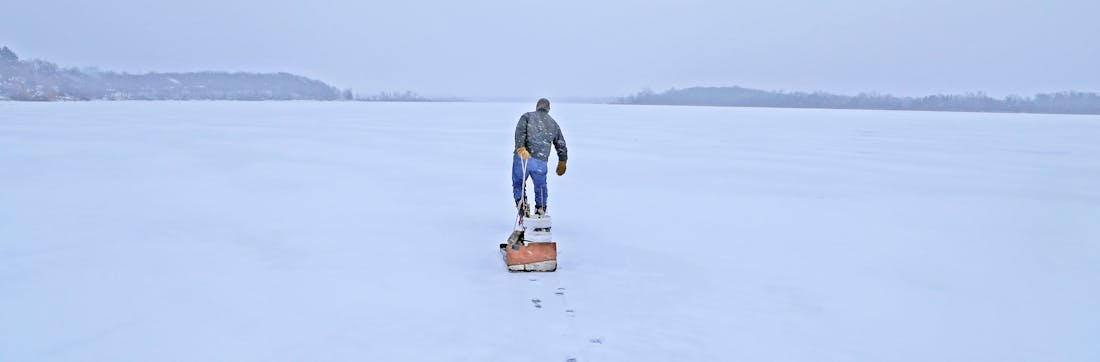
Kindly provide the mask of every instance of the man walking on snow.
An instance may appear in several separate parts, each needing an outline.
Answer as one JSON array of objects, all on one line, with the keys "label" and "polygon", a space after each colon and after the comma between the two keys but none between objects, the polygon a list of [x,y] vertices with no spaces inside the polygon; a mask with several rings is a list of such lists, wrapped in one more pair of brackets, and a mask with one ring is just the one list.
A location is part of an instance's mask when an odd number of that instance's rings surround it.
[{"label": "man walking on snow", "polygon": [[566,142],[556,121],[549,115],[550,103],[548,99],[542,98],[537,101],[536,111],[523,114],[518,121],[515,132],[515,150],[512,169],[512,183],[514,199],[521,214],[528,215],[528,205],[523,188],[525,181],[524,173],[533,180],[535,191],[536,215],[545,215],[548,195],[546,179],[547,173],[547,164],[552,144],[556,149],[558,160],[556,172],[559,177],[566,172],[567,151]]}]

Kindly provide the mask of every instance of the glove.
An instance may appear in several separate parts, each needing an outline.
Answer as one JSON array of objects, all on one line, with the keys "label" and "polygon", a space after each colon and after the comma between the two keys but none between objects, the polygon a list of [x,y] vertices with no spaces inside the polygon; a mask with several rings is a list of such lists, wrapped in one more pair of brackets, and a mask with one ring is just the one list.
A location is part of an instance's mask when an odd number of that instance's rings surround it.
[{"label": "glove", "polygon": [[564,175],[566,171],[566,161],[559,161],[556,170],[557,175],[560,176]]},{"label": "glove", "polygon": [[516,151],[520,158],[524,160],[529,159],[531,156],[525,147],[518,147]]}]

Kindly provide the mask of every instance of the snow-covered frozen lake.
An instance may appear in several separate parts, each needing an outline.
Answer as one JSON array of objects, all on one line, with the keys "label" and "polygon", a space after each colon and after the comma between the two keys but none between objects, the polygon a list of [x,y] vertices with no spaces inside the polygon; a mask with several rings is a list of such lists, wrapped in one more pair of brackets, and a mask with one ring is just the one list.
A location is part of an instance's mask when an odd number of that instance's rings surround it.
[{"label": "snow-covered frozen lake", "polygon": [[1100,349],[1100,116],[1082,116],[554,104],[553,112],[571,146],[568,174],[550,177],[550,204],[560,251],[558,273],[507,274],[497,250],[514,222],[509,179],[513,128],[519,115],[534,105],[455,103],[163,102],[0,103],[0,361],[826,361],[1099,361]]}]

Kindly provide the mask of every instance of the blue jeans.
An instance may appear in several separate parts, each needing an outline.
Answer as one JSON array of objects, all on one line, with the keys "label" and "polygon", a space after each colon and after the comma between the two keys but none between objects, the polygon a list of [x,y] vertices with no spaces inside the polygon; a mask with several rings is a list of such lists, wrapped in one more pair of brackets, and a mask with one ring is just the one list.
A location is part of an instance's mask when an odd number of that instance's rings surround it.
[{"label": "blue jeans", "polygon": [[[546,179],[547,175],[547,163],[532,157],[528,159],[526,169],[527,177],[532,179],[534,184],[535,201],[536,207],[545,207],[548,195]],[[525,197],[523,190],[523,186],[525,182],[523,166],[523,161],[518,155],[514,154],[513,158],[512,173],[512,183],[514,200],[518,200]]]}]

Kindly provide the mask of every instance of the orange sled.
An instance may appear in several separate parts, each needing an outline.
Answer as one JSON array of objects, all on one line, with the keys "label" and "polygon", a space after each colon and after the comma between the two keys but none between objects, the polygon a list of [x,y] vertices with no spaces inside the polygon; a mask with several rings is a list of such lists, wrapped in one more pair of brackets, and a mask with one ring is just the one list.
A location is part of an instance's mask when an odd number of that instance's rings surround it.
[{"label": "orange sled", "polygon": [[557,266],[556,255],[556,243],[552,242],[523,242],[521,241],[513,245],[505,244],[500,244],[500,250],[509,271],[518,272],[524,271],[529,272],[552,272],[556,270]]}]

